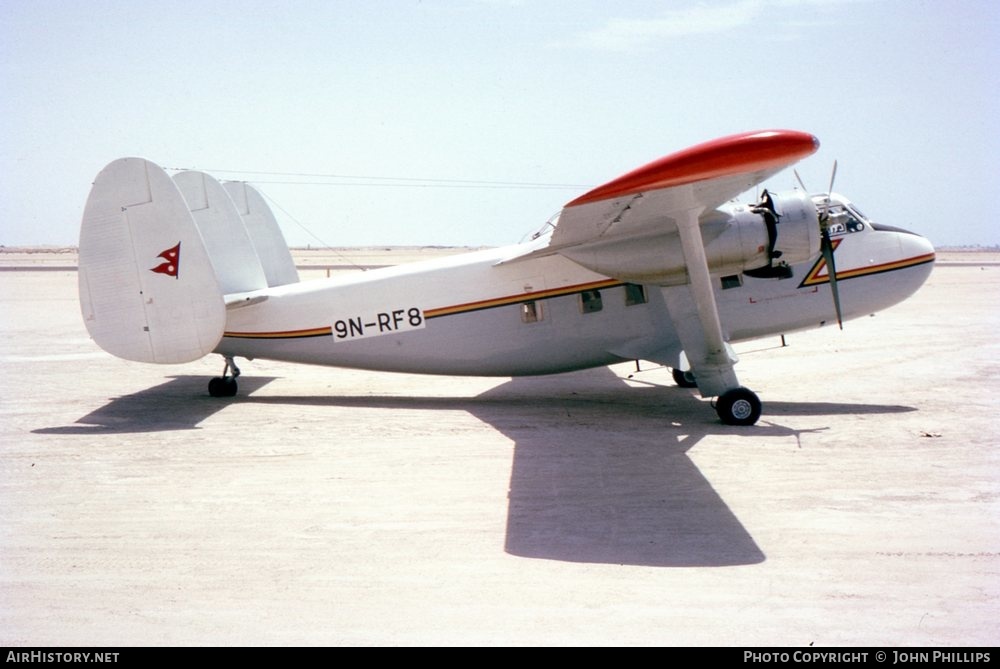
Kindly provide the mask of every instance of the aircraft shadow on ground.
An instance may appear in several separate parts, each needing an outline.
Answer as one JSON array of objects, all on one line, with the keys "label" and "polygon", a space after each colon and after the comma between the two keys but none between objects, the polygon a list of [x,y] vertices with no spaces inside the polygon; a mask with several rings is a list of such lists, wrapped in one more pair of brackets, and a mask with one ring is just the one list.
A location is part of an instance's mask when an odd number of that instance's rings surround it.
[{"label": "aircraft shadow on ground", "polygon": [[[209,397],[207,390],[208,377],[200,376],[177,376],[162,384],[131,394],[115,398],[103,406],[79,419],[72,425],[43,428],[31,431],[38,434],[121,434],[198,429],[198,424],[227,407],[230,403],[223,399]],[[247,377],[239,380],[241,393],[252,393],[272,381],[275,377]]]},{"label": "aircraft shadow on ground", "polygon": [[487,403],[471,411],[515,441],[510,484],[505,551],[518,556],[576,562],[672,567],[745,565],[763,562],[765,555],[686,452],[714,429],[732,429],[700,422],[707,406],[682,389],[657,387],[629,388],[608,371],[589,375],[584,386],[560,392],[549,383],[531,379],[515,380],[486,394],[498,398],[516,396],[526,401],[526,409],[514,418]]},{"label": "aircraft shadow on ground", "polygon": [[[747,440],[748,448],[757,437],[798,436],[803,433],[772,422],[781,416],[895,413],[914,410],[910,407],[827,403],[767,402],[765,420],[752,428],[735,428],[719,424],[709,405],[684,389],[654,384],[630,387],[606,368],[560,376],[510,380],[474,398],[374,396],[251,396],[274,378],[241,376],[238,402],[281,405],[373,408],[391,410],[465,410],[511,439],[515,444],[510,481],[505,550],[514,556],[586,563],[622,564],[667,567],[748,565],[764,561],[765,555],[686,452],[710,434],[736,435]],[[126,433],[192,429],[231,402],[207,397],[204,377],[177,377],[162,385],[115,399],[71,425],[35,430],[45,434]]]},{"label": "aircraft shadow on ground", "polygon": [[[586,563],[624,564],[667,567],[748,565],[763,562],[765,555],[686,452],[708,434],[745,435],[749,447],[754,439],[766,436],[796,436],[802,433],[765,420],[750,429],[722,426],[706,402],[696,399],[692,392],[671,386],[630,387],[607,368],[559,376],[511,380],[473,398],[369,396],[252,397],[251,402],[404,410],[466,410],[515,442],[510,484],[505,550],[515,556]],[[765,410],[776,415],[828,415],[909,411],[908,407],[826,403],[775,403],[768,403]]]}]

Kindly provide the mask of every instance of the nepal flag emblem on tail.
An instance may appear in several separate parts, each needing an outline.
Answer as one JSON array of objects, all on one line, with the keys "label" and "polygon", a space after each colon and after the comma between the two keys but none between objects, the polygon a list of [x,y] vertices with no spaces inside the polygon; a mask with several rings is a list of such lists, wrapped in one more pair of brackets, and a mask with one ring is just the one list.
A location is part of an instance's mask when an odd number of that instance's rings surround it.
[{"label": "nepal flag emblem on tail", "polygon": [[163,258],[164,262],[150,270],[154,272],[163,274],[177,278],[179,270],[179,264],[180,242],[175,246],[163,251],[156,257]]}]

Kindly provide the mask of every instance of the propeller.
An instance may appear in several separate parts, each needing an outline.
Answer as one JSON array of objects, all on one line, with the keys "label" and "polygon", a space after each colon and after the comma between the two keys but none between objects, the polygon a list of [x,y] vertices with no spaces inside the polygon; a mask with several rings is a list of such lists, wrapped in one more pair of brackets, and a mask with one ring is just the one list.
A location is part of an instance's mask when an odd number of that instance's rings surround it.
[{"label": "propeller", "polygon": [[[819,207],[818,218],[821,235],[821,252],[826,265],[839,328],[843,331],[843,323],[841,306],[837,281],[837,274],[834,253],[834,248],[829,231],[830,211],[832,204],[831,194],[837,171],[837,160],[833,164],[829,187],[823,202]],[[796,169],[792,171],[804,192],[809,193]]]}]

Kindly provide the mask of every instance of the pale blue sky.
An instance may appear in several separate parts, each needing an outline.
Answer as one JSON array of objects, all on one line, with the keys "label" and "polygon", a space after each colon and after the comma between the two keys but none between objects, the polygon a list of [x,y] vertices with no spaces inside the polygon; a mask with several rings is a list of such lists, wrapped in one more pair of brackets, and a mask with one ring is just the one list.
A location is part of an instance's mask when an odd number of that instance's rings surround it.
[{"label": "pale blue sky", "polygon": [[[332,245],[400,244],[491,245],[515,242],[584,190],[674,150],[730,133],[763,128],[790,128],[814,133],[823,147],[797,168],[812,190],[824,190],[833,159],[840,160],[836,187],[876,220],[922,232],[938,245],[1000,243],[1000,223],[992,213],[1000,187],[1000,4],[993,1],[809,0],[747,0],[652,2],[468,0],[224,2],[176,0],[155,3],[109,0],[4,0],[0,6],[0,78],[4,131],[0,137],[0,244],[74,244],[91,180],[104,165],[119,156],[140,155],[167,167],[191,167],[250,181],[321,239]],[[277,212],[290,244],[318,243],[281,211]],[[221,170],[362,176],[360,180],[259,175]],[[383,177],[494,182],[490,184],[388,181]],[[794,185],[790,170],[770,182],[777,189]],[[581,185],[563,188],[506,187],[510,183]]]}]

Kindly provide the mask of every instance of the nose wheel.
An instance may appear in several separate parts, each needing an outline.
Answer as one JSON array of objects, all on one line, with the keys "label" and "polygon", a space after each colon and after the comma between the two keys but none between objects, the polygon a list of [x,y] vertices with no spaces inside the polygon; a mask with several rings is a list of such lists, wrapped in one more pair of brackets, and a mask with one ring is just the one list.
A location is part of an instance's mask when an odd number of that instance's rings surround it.
[{"label": "nose wheel", "polygon": [[758,396],[752,391],[744,387],[739,387],[726,392],[716,400],[715,408],[719,417],[725,425],[746,426],[755,425],[761,414],[762,404]]},{"label": "nose wheel", "polygon": [[209,394],[213,397],[232,397],[236,395],[238,390],[237,377],[240,376],[240,371],[231,357],[225,357],[225,365],[222,377],[216,377],[211,380],[208,385]]}]

